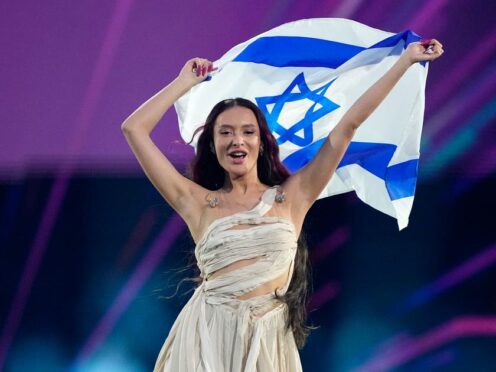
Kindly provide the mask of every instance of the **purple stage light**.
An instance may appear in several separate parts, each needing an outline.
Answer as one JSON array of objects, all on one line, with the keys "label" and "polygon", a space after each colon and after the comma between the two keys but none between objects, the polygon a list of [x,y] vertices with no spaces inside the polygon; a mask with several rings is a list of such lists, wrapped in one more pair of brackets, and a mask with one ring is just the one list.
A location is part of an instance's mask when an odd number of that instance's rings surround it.
[{"label": "purple stage light", "polygon": [[496,45],[496,27],[495,27],[485,35],[481,35],[482,37],[464,58],[456,62],[451,69],[447,71],[445,75],[450,77],[448,79],[444,79],[442,84],[439,84],[432,86],[429,96],[429,104],[427,107],[428,113],[437,110],[439,105],[448,98],[448,96],[454,93],[458,86],[462,85],[465,81],[470,80],[474,73],[493,54],[494,56],[494,45]]},{"label": "purple stage light", "polygon": [[484,107],[461,126],[460,130],[451,137],[449,141],[424,161],[425,163],[423,169],[427,178],[440,175],[442,170],[459,158],[463,154],[468,152],[474,145],[478,145],[478,140],[482,132],[496,117],[496,97],[485,104]]},{"label": "purple stage light", "polygon": [[420,8],[416,8],[416,11],[412,14],[412,18],[406,22],[402,29],[408,28],[414,30],[420,30],[424,28],[424,26],[432,22],[432,20],[438,18],[439,14],[438,14],[447,4],[449,0],[432,0],[428,1],[424,1],[422,6]]},{"label": "purple stage light", "polygon": [[338,7],[331,12],[330,17],[341,18],[351,18],[360,7],[363,4],[364,0],[343,0]]},{"label": "purple stage light", "polygon": [[453,99],[441,108],[438,111],[433,117],[426,122],[423,134],[423,141],[424,143],[423,150],[430,154],[435,153],[443,143],[449,142],[456,130],[463,126],[469,116],[478,111],[487,102],[493,97],[496,90],[496,67],[480,75],[476,81],[468,85],[466,89],[462,89]]},{"label": "purple stage light", "polygon": [[[29,252],[27,262],[22,273],[19,286],[10,309],[6,324],[1,335],[0,346],[0,371],[3,367],[6,356],[21,320],[34,281],[36,277],[49,241],[54,225],[66,192],[74,166],[70,163],[63,164],[58,171],[39,225],[35,237],[34,242]],[[133,0],[121,0],[116,3],[116,7],[104,39],[96,65],[71,136],[68,142],[67,153],[71,155],[77,155],[84,145],[92,117],[102,94],[103,88],[122,33],[128,17]]]},{"label": "purple stage light", "polygon": [[114,327],[120,317],[134,298],[149,277],[160,263],[179,235],[183,232],[185,225],[180,217],[174,213],[169,219],[161,232],[154,241],[149,249],[121,290],[108,310],[102,317],[97,325],[88,338],[79,352],[75,362],[75,366],[79,366],[87,360],[104,341]]},{"label": "purple stage light", "polygon": [[317,265],[324,259],[349,240],[350,234],[350,227],[343,225],[334,230],[324,241],[311,250],[310,259],[313,265]]},{"label": "purple stage light", "polygon": [[409,296],[403,301],[399,303],[394,312],[396,314],[402,314],[424,304],[431,299],[492,265],[496,262],[496,244],[479,253],[475,256],[466,261],[460,265],[449,271],[434,281],[423,287],[417,290]]},{"label": "purple stage light", "polygon": [[19,325],[31,291],[33,283],[40,267],[45,250],[59,210],[63,200],[64,195],[69,183],[69,179],[67,173],[60,173],[52,188],[39,226],[35,236],[34,242],[29,252],[28,258],[21,275],[20,281],[3,329],[0,341],[0,370],[2,370],[6,357]]},{"label": "purple stage light", "polygon": [[392,344],[390,348],[378,353],[361,365],[353,369],[354,372],[373,372],[388,371],[398,367],[420,356],[428,353],[436,349],[456,340],[469,337],[492,336],[496,336],[496,317],[492,316],[464,316],[455,318],[422,335],[412,339],[406,343],[402,343],[401,347]]},{"label": "purple stage light", "polygon": [[333,282],[328,282],[316,290],[312,296],[307,308],[311,310],[317,309],[319,308],[336,297],[340,290],[340,286],[339,283]]},{"label": "purple stage light", "polygon": [[131,233],[128,240],[125,244],[117,261],[116,265],[119,270],[123,270],[127,266],[128,262],[132,259],[138,249],[142,244],[150,232],[153,226],[157,219],[157,211],[154,209],[147,209],[140,217],[137,223]]}]

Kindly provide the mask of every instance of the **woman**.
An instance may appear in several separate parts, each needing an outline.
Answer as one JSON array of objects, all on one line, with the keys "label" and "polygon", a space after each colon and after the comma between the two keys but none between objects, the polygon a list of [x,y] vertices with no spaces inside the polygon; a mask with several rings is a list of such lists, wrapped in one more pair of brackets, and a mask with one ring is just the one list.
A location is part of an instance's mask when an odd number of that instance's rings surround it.
[{"label": "woman", "polygon": [[155,371],[301,371],[297,346],[302,346],[307,330],[304,325],[306,251],[303,245],[297,243],[306,213],[330,179],[343,156],[356,130],[382,101],[409,67],[418,61],[432,61],[443,53],[442,45],[435,39],[418,43],[411,43],[393,67],[358,99],[332,131],[312,161],[291,176],[278,160],[278,148],[259,109],[249,101],[238,99],[222,101],[214,107],[207,119],[198,142],[197,154],[193,162],[193,180],[183,177],[152,142],[150,134],[159,120],[175,101],[195,85],[204,80],[214,68],[210,61],[197,58],[188,61],[176,79],[137,109],[122,125],[125,136],[147,176],[166,200],[185,221],[196,243],[195,253],[203,280],[179,315],[160,353],[155,367]]}]

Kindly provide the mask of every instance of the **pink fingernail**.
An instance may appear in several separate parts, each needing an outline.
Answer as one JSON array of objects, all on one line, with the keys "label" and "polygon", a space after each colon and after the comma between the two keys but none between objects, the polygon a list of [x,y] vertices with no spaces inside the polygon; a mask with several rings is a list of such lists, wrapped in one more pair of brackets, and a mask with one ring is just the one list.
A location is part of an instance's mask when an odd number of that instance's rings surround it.
[{"label": "pink fingernail", "polygon": [[204,76],[206,74],[207,68],[208,67],[204,66],[202,68],[202,76]]}]

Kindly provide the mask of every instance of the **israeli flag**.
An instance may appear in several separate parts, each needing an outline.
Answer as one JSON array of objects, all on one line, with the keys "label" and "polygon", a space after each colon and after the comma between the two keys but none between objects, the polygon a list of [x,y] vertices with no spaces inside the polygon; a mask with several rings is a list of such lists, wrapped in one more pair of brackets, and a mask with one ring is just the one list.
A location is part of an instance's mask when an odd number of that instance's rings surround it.
[{"label": "israeli flag", "polygon": [[[419,36],[410,31],[394,34],[369,27],[351,20],[322,18],[302,20],[282,25],[234,47],[213,64],[218,68],[209,79],[198,85],[176,102],[175,107],[178,115],[181,135],[185,141],[190,141],[195,130],[204,123],[207,115],[216,103],[226,98],[243,97],[256,102],[266,116],[269,125],[280,146],[281,159],[291,172],[295,172],[312,159],[331,131],[355,101],[396,62],[408,44],[420,40]],[[416,183],[421,130],[423,120],[425,83],[428,65],[417,63],[408,70],[385,100],[357,131],[334,176],[318,198],[325,197],[354,190],[360,199],[375,208],[397,219],[400,230],[406,227],[413,202]]]}]

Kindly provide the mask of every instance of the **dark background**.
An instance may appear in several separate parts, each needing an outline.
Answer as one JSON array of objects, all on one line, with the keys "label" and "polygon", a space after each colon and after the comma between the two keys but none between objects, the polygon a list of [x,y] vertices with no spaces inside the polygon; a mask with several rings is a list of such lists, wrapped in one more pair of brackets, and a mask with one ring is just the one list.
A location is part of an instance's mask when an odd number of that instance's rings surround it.
[{"label": "dark background", "polygon": [[[418,187],[408,229],[399,232],[395,220],[363,204],[351,193],[317,201],[304,224],[313,264],[314,294],[309,308],[311,323],[317,326],[301,353],[304,371],[496,371],[496,241],[495,212],[496,168],[496,29],[494,25],[495,6],[491,1],[443,0],[409,1],[291,1],[139,2],[130,0],[104,2],[22,1],[0,4],[0,44],[3,50],[0,62],[1,121],[0,152],[0,371],[149,371],[176,315],[191,294],[192,283],[184,283],[170,300],[180,280],[194,275],[191,265],[193,243],[181,221],[163,201],[139,169],[121,133],[120,124],[130,112],[174,77],[185,60],[195,55],[215,59],[232,46],[274,26],[296,19],[318,17],[347,17],[394,33],[409,28],[423,36],[434,36],[443,42],[446,52],[440,60],[430,66],[426,95],[426,109]],[[165,116],[154,134],[157,143],[182,171],[193,151],[181,143],[173,110]]]}]

